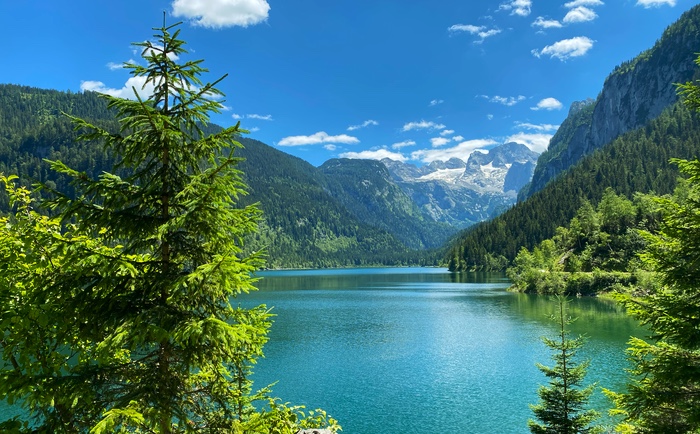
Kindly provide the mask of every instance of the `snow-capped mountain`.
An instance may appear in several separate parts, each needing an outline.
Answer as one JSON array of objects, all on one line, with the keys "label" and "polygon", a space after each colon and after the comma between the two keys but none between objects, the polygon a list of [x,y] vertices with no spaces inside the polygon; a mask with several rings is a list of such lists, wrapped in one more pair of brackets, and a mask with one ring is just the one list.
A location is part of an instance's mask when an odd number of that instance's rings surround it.
[{"label": "snow-capped mountain", "polygon": [[513,142],[509,142],[487,151],[474,151],[465,162],[454,157],[446,162],[436,161],[421,167],[388,159],[381,160],[389,170],[395,182],[433,219],[464,227],[482,220],[495,216],[515,203],[518,190],[530,181],[538,155],[524,145]]}]

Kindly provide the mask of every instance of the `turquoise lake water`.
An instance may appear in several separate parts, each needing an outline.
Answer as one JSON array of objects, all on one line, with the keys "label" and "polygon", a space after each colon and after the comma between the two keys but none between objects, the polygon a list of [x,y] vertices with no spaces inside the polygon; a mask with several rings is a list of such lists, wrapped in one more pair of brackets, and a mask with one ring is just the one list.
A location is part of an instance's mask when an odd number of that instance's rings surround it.
[{"label": "turquoise lake water", "polygon": [[[263,360],[256,365],[254,379],[258,387],[277,381],[272,394],[293,404],[305,404],[307,409],[322,408],[341,422],[344,434],[513,433],[528,433],[527,420],[533,416],[527,404],[537,402],[537,386],[545,382],[545,377],[535,366],[536,361],[551,366],[550,353],[541,341],[542,336],[556,337],[556,326],[547,316],[554,312],[555,304],[550,298],[505,292],[509,282],[502,276],[486,274],[452,274],[443,269],[419,268],[377,268],[340,270],[274,271],[260,273],[259,291],[242,297],[241,304],[248,306],[266,303],[276,315]],[[571,327],[573,334],[586,334],[589,339],[579,355],[592,361],[586,379],[608,389],[619,390],[624,383],[627,364],[624,353],[630,335],[644,336],[643,331],[613,302],[591,298],[572,300],[570,314],[579,319]],[[603,412],[611,405],[598,389],[592,399],[592,405]]]},{"label": "turquoise lake water", "polygon": [[[557,306],[550,298],[506,292],[508,281],[500,274],[452,274],[443,269],[425,268],[373,268],[362,269],[260,272],[259,291],[240,297],[238,301],[246,307],[265,303],[276,315],[265,351],[266,356],[255,368],[254,380],[258,388],[276,382],[272,394],[287,402],[306,405],[307,409],[322,408],[341,422],[344,434],[385,434],[484,433],[489,434],[528,433],[527,420],[532,416],[528,404],[537,402],[537,386],[545,382],[545,377],[535,366],[536,362],[551,366],[550,353],[541,341],[541,336],[556,337],[556,326],[548,317]],[[644,337],[644,332],[614,303],[593,298],[580,298],[572,301],[570,314],[579,320],[570,328],[574,334],[585,333],[589,339],[579,355],[592,361],[586,379],[608,389],[619,390],[624,385],[626,362],[624,352],[630,335]],[[591,403],[603,412],[611,405],[598,389]],[[0,402],[0,420],[13,411]]]}]

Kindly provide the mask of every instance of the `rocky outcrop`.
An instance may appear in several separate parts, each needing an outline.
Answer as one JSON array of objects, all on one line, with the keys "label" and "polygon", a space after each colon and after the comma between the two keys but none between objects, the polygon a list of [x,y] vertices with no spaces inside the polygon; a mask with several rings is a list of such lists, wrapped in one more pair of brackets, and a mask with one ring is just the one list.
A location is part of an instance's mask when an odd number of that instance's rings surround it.
[{"label": "rocky outcrop", "polygon": [[663,110],[677,102],[678,98],[674,84],[688,81],[694,78],[697,69],[694,61],[700,48],[700,6],[695,6],[684,14],[679,20],[668,28],[654,47],[642,53],[634,59],[619,66],[608,76],[601,92],[595,102],[584,101],[572,104],[569,115],[550,142],[548,150],[540,156],[527,196],[540,190],[559,174],[578,162],[582,157],[602,147],[624,133],[640,127],[661,114]]}]

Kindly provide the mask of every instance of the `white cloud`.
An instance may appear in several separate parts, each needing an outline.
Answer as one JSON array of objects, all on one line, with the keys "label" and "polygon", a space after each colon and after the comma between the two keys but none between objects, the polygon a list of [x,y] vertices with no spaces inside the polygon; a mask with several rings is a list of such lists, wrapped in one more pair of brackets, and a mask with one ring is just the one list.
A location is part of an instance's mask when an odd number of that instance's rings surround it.
[{"label": "white cloud", "polygon": [[460,142],[464,140],[464,137],[460,135],[452,137],[452,140],[455,141],[456,141]]},{"label": "white cloud", "polygon": [[521,128],[538,131],[545,132],[552,132],[556,131],[559,127],[559,125],[547,124],[534,124],[530,123],[516,122],[515,125],[517,128]]},{"label": "white cloud", "polygon": [[246,118],[251,119],[255,119],[262,120],[271,121],[273,120],[272,115],[268,114],[269,115],[250,114],[248,114],[247,113]]},{"label": "white cloud", "polygon": [[492,115],[494,114],[487,114],[486,116],[488,120],[492,120],[494,116]]},{"label": "white cloud", "polygon": [[641,6],[645,7],[643,8],[659,7],[665,4],[666,4],[672,7],[676,5],[676,0],[637,0],[637,1],[636,5]]},{"label": "white cloud", "polygon": [[531,107],[531,110],[549,110],[547,111],[556,110],[560,110],[563,106],[561,102],[554,98],[550,97],[549,98],[545,98],[538,102],[538,103],[535,107]]},{"label": "white cloud", "polygon": [[450,142],[450,139],[449,139],[442,137],[438,137],[436,138],[432,138],[430,139],[432,147],[439,147],[444,145]]},{"label": "white cloud", "polygon": [[530,25],[534,27],[539,27],[544,29],[547,28],[561,28],[562,24],[557,20],[550,20],[546,19],[541,16],[540,16]]},{"label": "white cloud", "polygon": [[435,106],[444,103],[444,100],[440,99],[435,99],[430,101],[429,106]]},{"label": "white cloud", "polygon": [[240,26],[245,27],[265,21],[268,17],[270,6],[266,0],[174,0],[172,3],[172,12],[175,17],[183,17],[191,19],[194,25],[212,28],[220,28],[234,26]]},{"label": "white cloud", "polygon": [[453,134],[455,131],[450,129],[446,129],[441,132],[440,133],[441,136],[445,136]]},{"label": "white cloud", "polygon": [[376,121],[371,119],[365,121],[361,124],[357,125],[352,125],[347,128],[348,131],[351,131],[367,127],[368,126],[373,125],[375,126],[380,124]]},{"label": "white cloud", "polygon": [[357,138],[343,134],[336,136],[330,136],[325,132],[322,131],[308,136],[289,136],[282,139],[277,143],[280,146],[300,146],[330,143],[355,144],[361,142]]},{"label": "white cloud", "polygon": [[408,159],[400,153],[392,152],[384,148],[376,150],[367,150],[359,152],[348,152],[340,154],[340,158],[360,159],[364,159],[381,160],[385,158],[388,158],[392,160],[404,162]]},{"label": "white cloud", "polygon": [[[273,121],[272,115],[248,114],[242,115],[234,113],[231,116],[233,119],[238,120],[246,118],[249,119],[255,119],[260,120]],[[229,110],[232,108],[227,108],[224,110]]]},{"label": "white cloud", "polygon": [[122,69],[124,64],[112,62],[108,62],[106,66],[112,71]]},{"label": "white cloud", "polygon": [[395,143],[391,145],[391,148],[396,149],[400,149],[405,147],[412,146],[416,145],[416,142],[412,140],[407,140],[401,142]]},{"label": "white cloud", "polygon": [[441,130],[446,128],[446,126],[442,124],[437,124],[431,121],[422,120],[418,122],[410,122],[404,125],[402,129],[404,132],[416,129],[436,129]]},{"label": "white cloud", "polygon": [[485,28],[484,26],[467,25],[463,24],[455,24],[448,28],[448,31],[456,32],[459,31],[464,31],[472,34],[476,34],[477,33],[481,30]]},{"label": "white cloud", "polygon": [[144,87],[147,78],[139,76],[137,77],[130,77],[122,88],[119,89],[107,87],[103,82],[97,81],[82,81],[80,87],[81,91],[92,91],[107,94],[115,97],[127,99],[136,99],[133,88],[135,88],[141,98],[146,99],[153,94],[154,86],[150,82]]},{"label": "white cloud", "polygon": [[335,151],[337,149],[336,145],[332,144],[327,144],[323,146],[323,148],[329,151]]},{"label": "white cloud", "polygon": [[500,10],[511,10],[511,15],[528,16],[530,13],[532,4],[532,0],[513,0],[502,4],[499,7]]},{"label": "white cloud", "polygon": [[254,128],[250,128],[249,131],[252,132],[256,132],[260,130],[260,128],[258,127],[252,127]]},{"label": "white cloud", "polygon": [[467,32],[480,38],[479,40],[475,41],[475,43],[481,43],[487,38],[494,35],[498,34],[502,31],[496,28],[488,29],[484,26],[480,26],[460,24],[456,24],[448,28],[448,31],[453,32]]},{"label": "white cloud", "polygon": [[506,142],[514,142],[523,144],[528,147],[532,151],[540,153],[544,152],[549,144],[549,142],[553,135],[549,134],[535,133],[526,133],[520,132],[506,138]]},{"label": "white cloud", "polygon": [[592,10],[583,6],[579,6],[572,9],[567,13],[563,19],[563,23],[569,23],[586,22],[591,21],[597,18],[597,14]]},{"label": "white cloud", "polygon": [[471,153],[475,150],[496,144],[495,140],[487,139],[477,139],[473,140],[465,141],[451,148],[428,149],[415,151],[411,154],[411,159],[429,163],[433,161],[447,161],[451,158],[458,158],[466,161]]},{"label": "white cloud", "polygon": [[487,95],[479,95],[483,98],[487,99],[489,102],[501,104],[507,106],[513,106],[522,101],[526,99],[526,97],[522,95],[515,97],[503,97],[498,95],[491,97]]},{"label": "white cloud", "polygon": [[571,1],[564,4],[564,7],[570,9],[575,8],[581,6],[600,6],[605,4],[600,0],[573,0],[575,1]]},{"label": "white cloud", "polygon": [[541,50],[532,50],[532,54],[539,58],[543,55],[548,55],[552,58],[557,58],[563,61],[572,57],[577,57],[585,55],[593,46],[594,41],[585,36],[573,37],[575,38],[561,40],[551,45],[545,47]]}]

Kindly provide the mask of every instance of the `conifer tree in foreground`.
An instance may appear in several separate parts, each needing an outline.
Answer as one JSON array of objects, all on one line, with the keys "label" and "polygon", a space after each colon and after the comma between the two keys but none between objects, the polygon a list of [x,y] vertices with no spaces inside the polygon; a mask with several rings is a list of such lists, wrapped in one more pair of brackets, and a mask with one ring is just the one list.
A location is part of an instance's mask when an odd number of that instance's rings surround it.
[{"label": "conifer tree in foreground", "polygon": [[199,61],[179,61],[186,51],[176,26],[163,25],[154,36],[157,42],[138,43],[147,66],[128,64],[134,76],[146,79],[143,89],[134,89],[135,101],[106,96],[122,127],[118,133],[107,131],[80,119],[73,119],[84,140],[99,140],[117,157],[116,174],[106,173],[93,180],[57,161],[51,163],[53,169],[71,177],[78,196],[72,198],[54,191],[55,199],[48,203],[56,218],[38,215],[26,189],[14,186],[13,177],[2,177],[15,206],[15,214],[0,221],[0,339],[2,346],[0,395],[25,407],[23,414],[1,424],[2,432],[80,433],[295,433],[302,427],[338,426],[322,412],[306,417],[298,407],[288,407],[267,396],[267,390],[255,393],[248,376],[266,341],[271,317],[265,305],[250,309],[232,306],[231,297],[255,289],[252,274],[263,263],[260,254],[243,254],[243,238],[256,229],[260,211],[254,206],[235,209],[235,200],[246,191],[234,152],[240,145],[234,138],[244,131],[237,124],[207,137],[201,129],[209,122],[208,114],[222,109],[215,83],[203,83],[198,76],[206,71]]},{"label": "conifer tree in foreground", "polygon": [[567,315],[567,306],[569,302],[564,296],[557,296],[558,308],[557,314],[552,317],[557,323],[559,327],[559,337],[555,340],[543,337],[544,344],[553,351],[552,358],[555,363],[554,367],[548,367],[537,363],[538,368],[544,373],[549,380],[549,386],[540,386],[538,393],[540,400],[538,404],[530,406],[538,421],[529,420],[528,424],[530,431],[535,434],[567,434],[596,433],[601,432],[599,428],[589,426],[599,415],[597,411],[585,409],[589,398],[593,391],[595,385],[582,386],[585,377],[589,362],[576,363],[576,351],[584,345],[583,336],[571,340],[566,326],[574,321]]},{"label": "conifer tree in foreground", "polygon": [[[642,259],[660,278],[660,288],[645,298],[637,299],[627,295],[621,297],[629,312],[651,331],[650,340],[631,338],[628,354],[632,366],[626,392],[621,393],[607,392],[614,400],[617,412],[624,416],[625,420],[618,428],[621,432],[638,433],[700,433],[700,276],[700,159],[690,160],[673,160],[685,177],[672,197],[659,198],[658,202],[662,217],[661,227],[658,233],[643,233],[648,243]],[[697,81],[677,86],[686,106],[695,111],[700,110],[700,87]],[[700,56],[695,62],[700,66]]]}]

